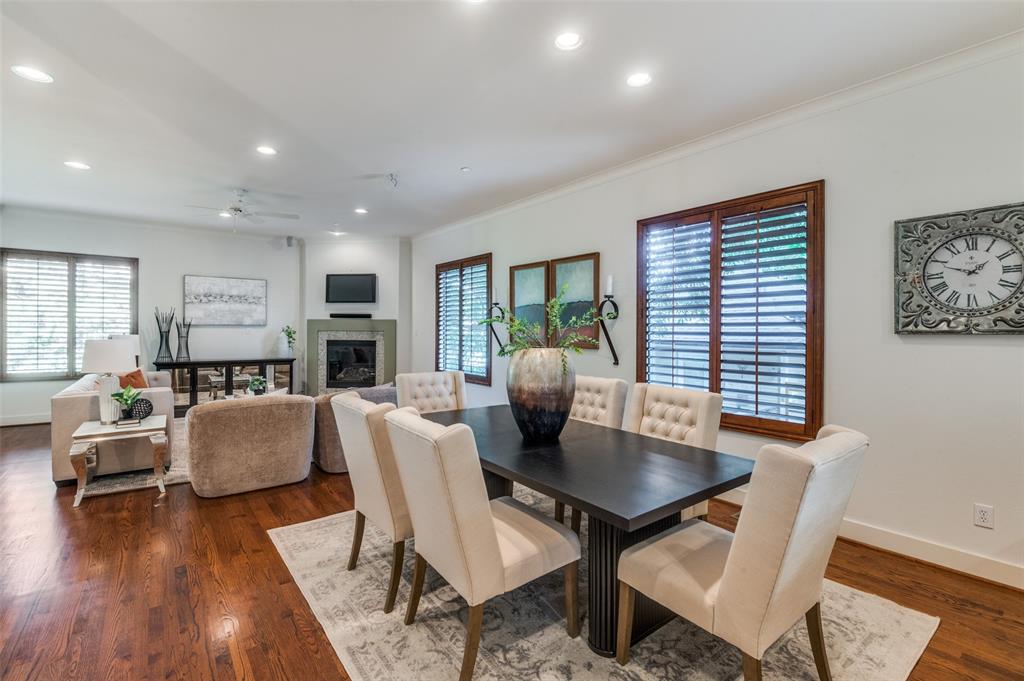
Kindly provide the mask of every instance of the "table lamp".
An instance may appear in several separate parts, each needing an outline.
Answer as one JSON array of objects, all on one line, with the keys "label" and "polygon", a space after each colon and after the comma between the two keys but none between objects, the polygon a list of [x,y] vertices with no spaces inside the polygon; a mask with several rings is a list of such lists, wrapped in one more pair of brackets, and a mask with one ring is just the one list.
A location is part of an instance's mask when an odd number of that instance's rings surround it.
[{"label": "table lamp", "polygon": [[141,353],[141,349],[140,336],[137,334],[127,334],[125,335],[110,335],[109,339],[114,340],[129,339],[132,344],[132,352],[135,359],[135,366],[139,367],[139,360]]},{"label": "table lamp", "polygon": [[94,339],[85,341],[82,370],[87,373],[101,373],[98,383],[100,420],[103,425],[110,425],[116,422],[120,414],[120,405],[110,396],[121,388],[118,377],[112,374],[132,371],[136,368],[133,356],[133,348],[131,339]]}]

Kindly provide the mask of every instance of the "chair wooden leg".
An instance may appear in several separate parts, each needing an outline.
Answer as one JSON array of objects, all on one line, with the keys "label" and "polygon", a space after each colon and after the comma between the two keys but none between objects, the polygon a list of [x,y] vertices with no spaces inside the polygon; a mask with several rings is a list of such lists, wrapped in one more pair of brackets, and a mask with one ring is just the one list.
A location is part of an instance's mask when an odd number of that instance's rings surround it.
[{"label": "chair wooden leg", "polygon": [[618,664],[623,665],[628,664],[629,658],[635,600],[635,591],[624,582],[619,581],[619,606],[618,617],[616,657]]},{"label": "chair wooden leg", "polygon": [[575,561],[563,567],[564,573],[565,607],[566,611],[567,627],[567,632],[570,638],[577,638],[580,633],[580,621],[578,607],[578,589],[579,561]]},{"label": "chair wooden leg", "polygon": [[384,612],[389,614],[393,610],[396,599],[404,561],[405,541],[400,541],[393,544],[393,559],[389,587],[384,607]]},{"label": "chair wooden leg", "polygon": [[565,515],[565,505],[563,502],[557,501],[555,503],[555,513],[554,511],[555,519],[560,523],[564,523]]},{"label": "chair wooden leg", "polygon": [[484,604],[470,606],[467,627],[467,636],[462,665],[459,681],[470,681],[473,675],[482,632],[482,624]]},{"label": "chair wooden leg", "polygon": [[427,563],[418,553],[416,556],[413,579],[404,623],[409,626],[414,622],[422,592]]},{"label": "chair wooden leg", "polygon": [[355,569],[358,559],[365,526],[365,516],[360,512],[356,510],[356,516],[355,525],[350,555],[347,569],[351,571]]},{"label": "chair wooden leg", "polygon": [[807,627],[814,659],[820,681],[831,681],[831,675],[827,657],[821,617],[820,603],[813,606],[806,614]]},{"label": "chair wooden leg", "polygon": [[580,534],[581,526],[582,513],[580,510],[573,508],[571,512],[571,530],[578,535]]},{"label": "chair wooden leg", "polygon": [[744,681],[762,681],[762,665],[761,660],[753,658],[745,653],[743,653],[743,667]]}]

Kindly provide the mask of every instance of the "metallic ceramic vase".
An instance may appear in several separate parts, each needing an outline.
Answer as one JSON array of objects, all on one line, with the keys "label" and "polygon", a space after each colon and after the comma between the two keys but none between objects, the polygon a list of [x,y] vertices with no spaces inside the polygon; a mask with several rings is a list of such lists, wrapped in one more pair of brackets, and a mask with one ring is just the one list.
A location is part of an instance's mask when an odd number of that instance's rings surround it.
[{"label": "metallic ceramic vase", "polygon": [[568,419],[575,391],[575,372],[570,358],[567,353],[564,359],[566,368],[563,372],[563,350],[555,348],[534,348],[515,352],[510,359],[507,376],[507,392],[513,416],[525,441],[531,443],[549,443],[557,441]]}]

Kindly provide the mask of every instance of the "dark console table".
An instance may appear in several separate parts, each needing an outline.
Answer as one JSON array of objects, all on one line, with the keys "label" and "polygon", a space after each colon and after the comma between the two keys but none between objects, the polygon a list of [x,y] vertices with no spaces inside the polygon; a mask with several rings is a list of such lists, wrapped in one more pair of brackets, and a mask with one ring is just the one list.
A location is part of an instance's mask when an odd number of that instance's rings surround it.
[{"label": "dark console table", "polygon": [[191,406],[233,395],[236,388],[244,390],[249,377],[255,375],[268,376],[268,368],[273,368],[268,380],[267,392],[287,388],[288,393],[294,393],[294,357],[252,359],[221,359],[154,362],[156,369],[171,372],[172,388],[175,394],[175,416],[183,416]]}]

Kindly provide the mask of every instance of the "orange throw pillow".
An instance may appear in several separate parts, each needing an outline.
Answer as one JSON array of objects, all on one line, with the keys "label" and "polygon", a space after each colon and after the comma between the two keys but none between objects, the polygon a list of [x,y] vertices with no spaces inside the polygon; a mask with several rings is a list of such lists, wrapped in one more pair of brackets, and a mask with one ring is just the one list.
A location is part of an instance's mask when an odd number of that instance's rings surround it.
[{"label": "orange throw pillow", "polygon": [[130,386],[136,389],[144,389],[149,387],[144,374],[140,368],[128,373],[118,376],[121,389],[123,389]]}]

